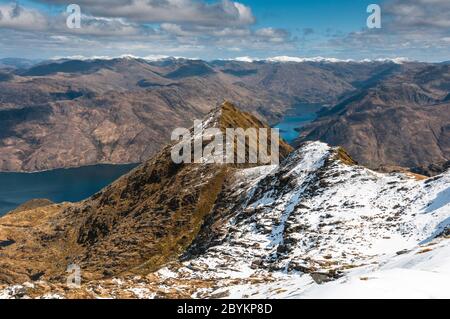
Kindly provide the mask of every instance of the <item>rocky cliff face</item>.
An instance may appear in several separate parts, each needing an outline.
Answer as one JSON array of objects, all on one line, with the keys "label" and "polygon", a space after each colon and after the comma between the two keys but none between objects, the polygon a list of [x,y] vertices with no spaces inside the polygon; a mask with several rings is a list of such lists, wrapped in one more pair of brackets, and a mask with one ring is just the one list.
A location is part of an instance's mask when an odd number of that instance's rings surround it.
[{"label": "rocky cliff face", "polygon": [[[430,179],[409,173],[378,173],[357,165],[343,149],[318,142],[308,142],[289,154],[280,165],[241,167],[209,164],[173,165],[167,157],[168,147],[152,159],[87,201],[77,204],[53,205],[8,215],[0,219],[0,238],[2,258],[0,262],[0,281],[16,285],[0,290],[1,297],[120,297],[131,298],[180,297],[258,297],[271,298],[312,296],[324,294],[341,296],[381,294],[388,285],[397,284],[396,296],[409,295],[435,297],[448,296],[450,196],[450,177],[449,172]],[[250,121],[253,126],[259,122],[249,115],[240,113],[230,105],[225,105],[221,113],[213,112],[204,122],[220,126],[222,119],[228,118],[226,123]],[[69,290],[64,287],[65,267],[72,262],[78,263],[83,270],[84,285],[79,289]]]}]

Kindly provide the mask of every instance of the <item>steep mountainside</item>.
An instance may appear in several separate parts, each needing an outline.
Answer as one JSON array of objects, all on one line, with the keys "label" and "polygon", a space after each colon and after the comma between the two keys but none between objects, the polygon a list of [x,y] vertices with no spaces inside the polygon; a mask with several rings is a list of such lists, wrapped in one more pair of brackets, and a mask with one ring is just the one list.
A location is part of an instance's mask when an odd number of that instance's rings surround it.
[{"label": "steep mountainside", "polygon": [[[204,219],[209,213],[228,176],[235,168],[230,166],[207,164],[174,164],[171,158],[171,145],[168,145],[154,157],[88,200],[77,204],[44,205],[32,210],[19,210],[11,213],[0,219],[0,241],[7,241],[13,243],[3,249],[0,261],[0,281],[7,282],[24,281],[35,278],[44,278],[58,281],[64,274],[68,261],[78,264],[82,267],[87,278],[98,278],[125,273],[147,273],[182,254],[197,236]],[[268,127],[249,113],[242,113],[229,103],[225,103],[211,113],[205,121],[204,128],[213,127],[221,128],[234,127],[251,128]],[[290,146],[280,143],[280,155],[285,158],[291,150]]]},{"label": "steep mountainside", "polygon": [[[289,154],[278,166],[235,167],[231,165],[201,164],[174,165],[168,157],[169,146],[151,160],[90,199],[82,203],[46,206],[26,212],[13,213],[0,219],[0,242],[2,246],[0,264],[0,282],[15,284],[0,290],[0,297],[85,297],[89,298],[108,297],[142,298],[171,297],[199,298],[256,297],[270,298],[315,296],[328,293],[328,296],[359,297],[381,294],[386,287],[396,285],[393,296],[448,297],[449,278],[450,172],[428,179],[418,175],[398,173],[382,174],[357,165],[343,149],[318,142],[308,142]],[[224,127],[236,123],[260,124],[256,118],[239,112],[228,103],[205,118],[204,126]],[[66,265],[73,262],[79,264],[83,271],[83,287],[71,291],[64,286]],[[282,144],[283,155],[291,151]]]},{"label": "steep mountainside", "polygon": [[382,80],[373,87],[363,89],[334,107],[322,113],[318,120],[304,128],[297,144],[309,140],[319,140],[334,145],[342,145],[359,162],[375,169],[381,166],[401,166],[411,168],[420,173],[435,174],[443,171],[432,168],[445,167],[445,163],[450,160],[450,67],[446,65],[421,66],[407,67],[402,73],[393,75]]},{"label": "steep mountainside", "polygon": [[139,59],[121,58],[109,60],[64,60],[44,62],[24,69],[0,71],[0,171],[31,171],[105,163],[143,162],[167,143],[171,132],[176,127],[189,127],[193,119],[203,117],[213,106],[226,100],[232,100],[242,109],[249,111],[272,124],[280,120],[286,110],[300,103],[320,103],[326,105],[334,105],[342,98],[354,92],[365,83],[372,83],[384,75],[399,72],[404,66],[389,62],[357,63],[291,63],[219,61],[209,62],[178,59],[169,59],[153,62]]}]

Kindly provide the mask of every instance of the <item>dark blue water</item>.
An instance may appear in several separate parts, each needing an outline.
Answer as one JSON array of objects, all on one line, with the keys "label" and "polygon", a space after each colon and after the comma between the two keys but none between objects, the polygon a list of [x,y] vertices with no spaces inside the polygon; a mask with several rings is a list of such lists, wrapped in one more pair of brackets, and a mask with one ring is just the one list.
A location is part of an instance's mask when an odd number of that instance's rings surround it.
[{"label": "dark blue water", "polygon": [[277,124],[274,128],[279,128],[281,137],[287,142],[291,143],[298,137],[299,133],[296,129],[300,129],[317,118],[317,112],[322,109],[323,106],[319,104],[299,104],[295,106],[295,107],[288,111],[281,122]]},{"label": "dark blue water", "polygon": [[125,165],[98,165],[78,168],[64,169],[58,169],[44,172],[34,173],[0,173],[0,216],[31,199],[43,198],[51,200],[56,203],[67,201],[72,202],[83,200],[89,197],[111,183],[137,166],[137,164],[129,164]]}]

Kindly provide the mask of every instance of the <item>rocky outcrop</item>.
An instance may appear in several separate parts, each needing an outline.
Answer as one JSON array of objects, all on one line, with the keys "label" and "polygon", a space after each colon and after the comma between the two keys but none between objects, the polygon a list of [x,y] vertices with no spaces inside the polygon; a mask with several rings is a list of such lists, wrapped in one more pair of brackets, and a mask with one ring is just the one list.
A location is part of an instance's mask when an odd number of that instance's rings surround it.
[{"label": "rocky outcrop", "polygon": [[20,212],[32,210],[43,207],[50,206],[54,204],[53,202],[47,199],[34,199],[26,202],[20,205],[9,213],[10,214],[18,213]]},{"label": "rocky outcrop", "polygon": [[439,163],[435,163],[424,166],[415,167],[411,168],[412,172],[428,176],[433,176],[441,174],[449,170],[450,168],[450,160],[448,161]]}]

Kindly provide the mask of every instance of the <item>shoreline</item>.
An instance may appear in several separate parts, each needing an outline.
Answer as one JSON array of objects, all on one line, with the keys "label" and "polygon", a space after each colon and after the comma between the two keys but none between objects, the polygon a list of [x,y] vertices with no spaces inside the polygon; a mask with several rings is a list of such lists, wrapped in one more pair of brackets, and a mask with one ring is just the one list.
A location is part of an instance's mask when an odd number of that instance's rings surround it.
[{"label": "shoreline", "polygon": [[102,164],[56,169],[37,172],[0,172],[3,183],[0,187],[0,217],[15,209],[24,203],[34,199],[47,199],[57,204],[64,202],[78,202],[88,198],[102,189],[106,187],[121,177],[136,169],[139,165],[138,163],[118,164]]},{"label": "shoreline", "polygon": [[69,170],[74,169],[87,168],[97,166],[123,166],[134,165],[138,166],[144,162],[132,163],[134,162],[130,162],[128,163],[102,163],[83,165],[78,166],[74,166],[55,168],[47,169],[43,170],[29,171],[4,171],[0,170],[0,174],[34,174],[41,173],[50,172],[58,170]]}]

